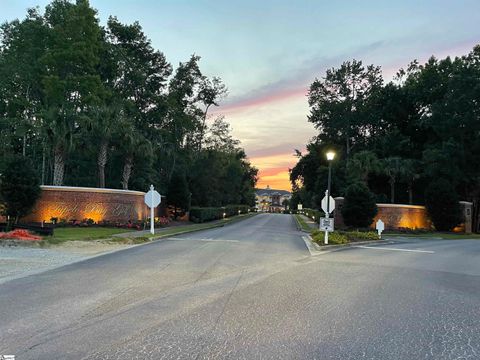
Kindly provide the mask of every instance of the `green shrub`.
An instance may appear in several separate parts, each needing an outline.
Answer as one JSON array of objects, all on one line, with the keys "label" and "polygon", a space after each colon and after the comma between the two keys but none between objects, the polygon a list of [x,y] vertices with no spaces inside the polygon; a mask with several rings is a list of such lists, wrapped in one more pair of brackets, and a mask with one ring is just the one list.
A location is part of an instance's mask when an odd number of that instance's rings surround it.
[{"label": "green shrub", "polygon": [[450,231],[462,222],[462,215],[460,206],[455,188],[449,181],[440,178],[440,179],[435,180],[428,185],[425,192],[425,205],[429,215],[437,231]]},{"label": "green shrub", "polygon": [[190,220],[193,222],[198,223],[202,223],[206,221],[210,221],[223,218],[223,214],[224,212],[222,208],[214,207],[207,207],[203,208],[197,207],[192,207],[190,210]]},{"label": "green shrub", "polygon": [[312,229],[311,234],[312,238],[319,235],[319,234],[323,234],[323,232],[317,229],[313,230]]},{"label": "green shrub", "polygon": [[[349,242],[347,237],[344,233],[335,231],[336,232],[333,232],[329,233],[329,244],[345,244]],[[313,230],[311,234],[312,240],[316,243],[322,245],[324,244],[324,232],[317,230]]]},{"label": "green shrub", "polygon": [[201,223],[208,221],[216,220],[224,218],[225,213],[225,217],[229,217],[241,214],[245,214],[249,212],[250,207],[247,205],[228,205],[224,207],[192,207],[190,210],[190,219],[192,222]]},{"label": "green shrub", "polygon": [[344,234],[340,232],[331,232],[329,235],[329,244],[345,244],[349,242],[349,241],[348,237]]},{"label": "green shrub", "polygon": [[323,244],[324,234],[324,233],[317,230],[313,230],[311,234],[311,237],[314,242],[318,244]]},{"label": "green shrub", "polygon": [[344,232],[344,234],[348,239],[349,242],[362,241],[379,240],[378,233],[377,233],[373,231],[363,232],[365,231],[347,231],[349,232]]},{"label": "green shrub", "polygon": [[226,217],[234,216],[236,215],[248,213],[249,207],[248,205],[226,205],[225,208]]},{"label": "green shrub", "polygon": [[324,213],[321,211],[313,209],[307,208],[306,208],[302,210],[303,214],[309,218],[314,220],[317,223],[319,223],[319,219],[324,216]]},{"label": "green shrub", "polygon": [[[345,244],[353,242],[363,241],[378,240],[378,233],[371,231],[366,232],[358,231],[334,231],[329,234],[329,244]],[[311,233],[312,240],[319,244],[324,244],[324,232],[319,230],[313,230]]]},{"label": "green shrub", "polygon": [[349,226],[358,228],[367,227],[372,223],[374,218],[378,211],[375,200],[375,196],[370,191],[366,185],[362,183],[354,183],[347,188],[345,196],[344,204],[341,210],[345,224]]}]

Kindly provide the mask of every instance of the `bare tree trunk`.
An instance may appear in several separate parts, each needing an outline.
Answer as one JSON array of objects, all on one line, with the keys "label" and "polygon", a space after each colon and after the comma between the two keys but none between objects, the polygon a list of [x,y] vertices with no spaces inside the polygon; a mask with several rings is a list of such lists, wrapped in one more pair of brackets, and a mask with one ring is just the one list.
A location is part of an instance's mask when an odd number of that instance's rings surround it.
[{"label": "bare tree trunk", "polygon": [[176,150],[174,150],[173,157],[173,162],[171,170],[168,177],[168,182],[170,182],[172,177],[175,170],[176,164]]},{"label": "bare tree trunk", "polygon": [[413,203],[413,188],[412,184],[409,184],[408,188],[409,198],[409,204],[412,205]]},{"label": "bare tree trunk", "polygon": [[101,188],[105,188],[105,168],[108,158],[108,153],[107,151],[108,147],[108,143],[107,141],[103,141],[100,145],[97,162],[98,170],[98,186]]},{"label": "bare tree trunk", "polygon": [[25,158],[26,154],[26,134],[24,134],[23,137],[23,143],[22,154]]},{"label": "bare tree trunk", "polygon": [[43,144],[42,155],[42,162],[41,179],[41,185],[45,185],[45,170],[46,154],[45,143]]},{"label": "bare tree trunk", "polygon": [[390,180],[391,194],[390,200],[393,205],[395,202],[395,181],[396,180],[392,179]]},{"label": "bare tree trunk", "polygon": [[54,155],[54,166],[53,181],[53,185],[57,186],[61,186],[63,183],[64,174],[65,166],[65,155],[63,150],[60,146],[56,146],[55,148]]},{"label": "bare tree trunk", "polygon": [[122,176],[122,187],[124,190],[128,190],[128,185],[129,179],[131,175],[133,164],[133,156],[129,155],[128,155],[125,160]]},{"label": "bare tree trunk", "polygon": [[206,108],[203,116],[202,123],[202,128],[200,132],[199,149],[199,151],[201,151],[206,128],[206,122],[209,106],[210,108],[210,103]]}]

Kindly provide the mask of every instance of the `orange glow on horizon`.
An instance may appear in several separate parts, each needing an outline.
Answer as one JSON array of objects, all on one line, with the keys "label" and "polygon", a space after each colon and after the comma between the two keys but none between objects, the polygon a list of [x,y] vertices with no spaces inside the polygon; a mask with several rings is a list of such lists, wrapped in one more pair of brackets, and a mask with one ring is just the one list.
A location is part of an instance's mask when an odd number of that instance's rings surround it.
[{"label": "orange glow on horizon", "polygon": [[259,179],[256,186],[258,188],[266,188],[268,184],[268,186],[273,189],[284,190],[291,191],[291,184],[289,178],[289,171],[282,171],[275,174],[269,175],[262,175],[261,171],[260,174]]},{"label": "orange glow on horizon", "polygon": [[284,190],[291,191],[291,184],[289,179],[290,175],[288,170],[296,165],[297,159],[290,153],[286,153],[282,154],[278,154],[267,156],[256,157],[250,158],[251,164],[259,169],[259,178],[256,187],[259,188],[266,188],[268,184],[272,189]]}]

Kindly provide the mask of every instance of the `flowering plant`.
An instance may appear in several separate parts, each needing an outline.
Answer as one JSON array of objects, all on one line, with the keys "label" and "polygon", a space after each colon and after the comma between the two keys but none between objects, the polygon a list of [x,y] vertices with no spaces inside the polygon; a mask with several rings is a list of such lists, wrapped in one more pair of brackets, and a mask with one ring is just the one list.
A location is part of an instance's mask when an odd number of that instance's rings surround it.
[{"label": "flowering plant", "polygon": [[159,217],[157,221],[156,222],[162,227],[168,226],[169,222],[170,224],[170,219],[167,217]]},{"label": "flowering plant", "polygon": [[12,239],[30,241],[38,241],[43,239],[39,236],[31,234],[28,230],[20,229],[15,229],[15,230],[8,232],[4,233],[0,233],[0,239]]}]

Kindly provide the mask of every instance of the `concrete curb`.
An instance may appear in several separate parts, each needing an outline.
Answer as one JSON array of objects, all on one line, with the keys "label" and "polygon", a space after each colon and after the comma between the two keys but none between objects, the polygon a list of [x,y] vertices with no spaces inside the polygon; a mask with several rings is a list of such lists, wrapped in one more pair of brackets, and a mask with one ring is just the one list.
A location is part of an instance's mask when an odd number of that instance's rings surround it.
[{"label": "concrete curb", "polygon": [[182,231],[174,233],[175,234],[164,234],[157,236],[151,237],[149,241],[145,243],[147,243],[157,241],[166,238],[193,232],[207,230],[215,228],[219,228],[229,224],[229,223],[225,224],[215,224],[204,228],[196,229],[186,229]]},{"label": "concrete curb", "polygon": [[309,230],[308,231],[303,229],[301,226],[299,221],[296,215],[298,214],[292,214],[293,218],[294,217],[297,229],[297,230],[305,233],[310,234],[310,232],[314,230],[313,228]]},{"label": "concrete curb", "polygon": [[298,231],[306,232],[304,230],[303,231],[298,220],[296,214],[292,214],[292,215],[294,218],[295,223]]},{"label": "concrete curb", "polygon": [[345,244],[333,245],[327,245],[321,246],[315,243],[312,239],[310,235],[302,236],[302,237],[311,255],[314,256],[326,254],[331,252],[338,251],[346,250],[355,247],[359,245],[376,244],[392,244],[396,242],[389,240],[381,240],[365,241]]}]

